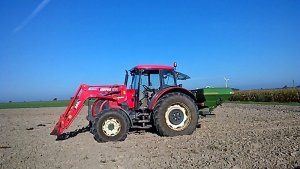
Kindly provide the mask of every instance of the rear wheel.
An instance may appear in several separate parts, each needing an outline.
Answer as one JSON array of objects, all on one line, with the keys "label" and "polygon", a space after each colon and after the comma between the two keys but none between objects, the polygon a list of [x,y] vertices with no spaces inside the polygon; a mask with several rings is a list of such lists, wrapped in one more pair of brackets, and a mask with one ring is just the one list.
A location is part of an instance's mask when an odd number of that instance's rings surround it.
[{"label": "rear wheel", "polygon": [[188,96],[182,93],[175,92],[167,94],[160,99],[155,107],[154,112],[154,124],[159,134],[159,135],[166,136],[188,135],[193,133],[197,126],[198,120],[197,108],[193,100]]},{"label": "rear wheel", "polygon": [[118,141],[122,141],[126,139],[130,126],[130,121],[125,112],[115,109],[111,109],[107,110],[104,110],[96,116],[95,120],[92,125],[92,132],[94,135],[94,137],[97,142]]}]

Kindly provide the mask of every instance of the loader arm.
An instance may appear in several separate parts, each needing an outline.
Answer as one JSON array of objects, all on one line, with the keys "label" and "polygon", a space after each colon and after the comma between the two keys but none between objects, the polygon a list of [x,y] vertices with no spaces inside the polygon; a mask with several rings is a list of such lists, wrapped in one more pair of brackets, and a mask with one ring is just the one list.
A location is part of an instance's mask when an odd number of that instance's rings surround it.
[{"label": "loader arm", "polygon": [[[112,92],[105,90],[100,90],[103,89],[108,89],[113,87],[111,86],[89,86],[85,84],[81,84],[79,88],[70,102],[64,113],[60,116],[59,120],[56,124],[50,135],[55,135],[59,136],[59,135],[63,134],[64,130],[68,128],[76,117],[84,105],[85,101],[90,98],[98,98],[107,100],[111,100],[113,101],[118,99],[113,97],[110,93],[116,93],[116,91]],[[115,87],[116,89],[116,86],[112,86]]]}]

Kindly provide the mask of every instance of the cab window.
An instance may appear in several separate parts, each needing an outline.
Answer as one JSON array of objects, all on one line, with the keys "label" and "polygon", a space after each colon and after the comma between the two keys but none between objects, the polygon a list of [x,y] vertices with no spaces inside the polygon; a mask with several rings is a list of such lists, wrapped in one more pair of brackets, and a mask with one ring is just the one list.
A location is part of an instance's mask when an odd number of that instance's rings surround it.
[{"label": "cab window", "polygon": [[164,88],[172,86],[176,86],[176,82],[174,74],[174,72],[169,70],[162,70],[161,73],[162,79],[161,77],[162,81],[162,88]]}]

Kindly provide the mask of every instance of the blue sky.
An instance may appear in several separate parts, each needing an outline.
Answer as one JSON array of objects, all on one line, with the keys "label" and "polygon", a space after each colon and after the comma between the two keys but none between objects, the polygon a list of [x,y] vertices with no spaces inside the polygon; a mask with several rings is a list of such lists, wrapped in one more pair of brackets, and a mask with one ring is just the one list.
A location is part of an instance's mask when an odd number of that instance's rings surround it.
[{"label": "blue sky", "polygon": [[292,86],[293,79],[296,85],[300,84],[299,66],[300,60],[300,1],[295,0],[161,0],[63,0],[1,0],[0,5],[0,102],[38,100],[64,99],[72,96],[79,85],[83,83],[94,85],[101,84],[119,84],[124,82],[124,69],[129,69],[138,64],[162,64],[171,65],[175,60],[178,64],[178,70],[191,76],[190,80],[183,82],[184,86],[189,89],[207,86],[225,86],[224,76],[230,79],[228,86],[243,89],[281,87],[285,85]]}]

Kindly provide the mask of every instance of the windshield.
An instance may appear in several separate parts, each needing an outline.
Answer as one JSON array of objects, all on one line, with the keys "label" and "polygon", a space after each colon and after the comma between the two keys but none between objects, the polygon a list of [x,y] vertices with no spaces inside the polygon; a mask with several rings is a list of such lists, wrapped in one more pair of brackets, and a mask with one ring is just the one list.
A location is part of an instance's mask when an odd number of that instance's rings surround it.
[{"label": "windshield", "polygon": [[176,80],[185,80],[191,78],[187,75],[176,71],[170,70],[139,70],[135,69],[137,70],[131,70],[130,75],[131,73],[131,85],[128,87],[131,89],[140,90],[141,86],[143,85],[148,87],[152,89],[158,89],[173,86],[177,86]]},{"label": "windshield", "polygon": [[139,85],[144,85],[152,89],[159,89],[160,85],[160,79],[159,70],[145,70],[141,72],[140,79],[139,78],[139,72],[137,71],[132,71],[131,73],[131,77],[132,79],[130,88],[133,89],[138,89]]}]

